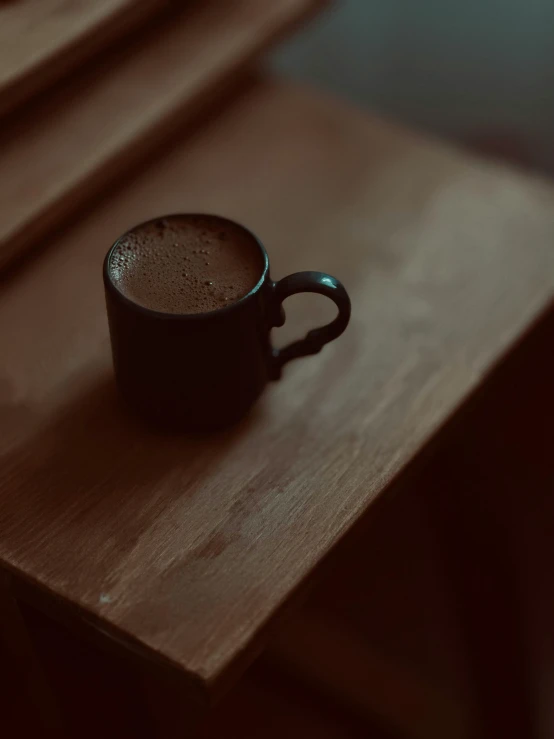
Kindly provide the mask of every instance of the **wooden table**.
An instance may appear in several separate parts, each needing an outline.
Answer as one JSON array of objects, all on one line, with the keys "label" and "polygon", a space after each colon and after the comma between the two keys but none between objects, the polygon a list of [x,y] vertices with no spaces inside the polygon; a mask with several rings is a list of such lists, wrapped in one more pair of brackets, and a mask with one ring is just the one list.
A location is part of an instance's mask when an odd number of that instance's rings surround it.
[{"label": "wooden table", "polygon": [[[373,502],[393,486],[408,485],[413,465],[493,368],[551,302],[554,285],[554,192],[548,184],[475,159],[306,89],[278,81],[255,81],[233,104],[194,137],[177,144],[50,245],[48,249],[8,277],[0,299],[1,415],[0,556],[6,577],[5,594],[51,614],[73,633],[148,665],[194,703],[206,706],[222,695],[260,651],[282,615],[295,604],[342,540],[346,541],[365,520]],[[242,221],[260,236],[271,255],[274,278],[299,269],[324,269],[343,280],[352,297],[353,317],[348,331],[319,356],[294,363],[241,425],[221,435],[193,438],[160,436],[139,426],[121,408],[114,393],[100,271],[109,242],[132,223],[163,212],[209,210]],[[299,335],[327,315],[328,306],[309,298],[291,300],[286,329],[276,339]],[[12,628],[20,622],[13,602]]]}]

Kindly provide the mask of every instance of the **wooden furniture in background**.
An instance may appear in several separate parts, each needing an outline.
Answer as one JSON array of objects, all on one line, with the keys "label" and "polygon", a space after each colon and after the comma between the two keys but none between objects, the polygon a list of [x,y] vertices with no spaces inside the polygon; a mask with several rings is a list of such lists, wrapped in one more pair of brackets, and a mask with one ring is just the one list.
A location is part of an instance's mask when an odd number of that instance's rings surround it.
[{"label": "wooden furniture in background", "polygon": [[[11,274],[0,299],[0,375],[2,382],[2,475],[0,483],[0,555],[18,598],[29,599],[90,638],[109,639],[117,647],[167,669],[187,686],[189,697],[208,703],[228,688],[263,646],[279,615],[292,606],[340,541],[354,534],[378,495],[407,481],[423,451],[553,297],[554,192],[549,185],[478,161],[300,87],[264,80],[254,86],[192,140],[179,143],[18,272]],[[319,356],[292,364],[242,425],[215,437],[161,437],[141,427],[119,406],[112,387],[111,364],[100,274],[102,259],[111,241],[131,224],[162,212],[210,210],[243,222],[260,235],[271,255],[275,279],[296,269],[322,269],[343,278],[355,308],[348,332]],[[291,300],[287,333],[297,335],[324,319],[329,308],[308,298]]]},{"label": "wooden furniture in background", "polygon": [[4,173],[0,182],[0,268],[32,246],[45,244],[47,233],[74,216],[79,208],[158,149],[169,136],[184,132],[186,125],[201,115],[219,97],[230,94],[237,76],[247,63],[320,4],[317,0],[266,0],[254,4],[249,0],[239,0],[230,4],[211,0],[201,3],[193,2],[180,13],[165,14],[148,34],[144,33],[91,63],[5,124],[0,139],[0,170]]},{"label": "wooden furniture in background", "polygon": [[0,3],[0,115],[4,114],[72,70],[90,56],[111,44],[161,10],[169,5],[170,0],[81,0],[74,2],[63,0],[19,0]]}]

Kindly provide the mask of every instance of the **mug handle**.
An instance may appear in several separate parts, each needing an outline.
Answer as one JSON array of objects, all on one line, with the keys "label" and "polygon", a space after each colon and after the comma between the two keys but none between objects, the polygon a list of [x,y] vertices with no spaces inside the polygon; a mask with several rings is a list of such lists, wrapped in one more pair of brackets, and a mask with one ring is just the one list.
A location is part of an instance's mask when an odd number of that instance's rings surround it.
[{"label": "mug handle", "polygon": [[305,271],[292,274],[273,284],[273,296],[275,301],[273,313],[272,327],[278,327],[285,324],[285,315],[282,304],[286,298],[302,292],[317,293],[329,298],[335,303],[338,309],[338,314],[334,320],[325,326],[311,330],[303,339],[296,341],[281,349],[272,349],[272,356],[271,379],[280,379],[283,366],[292,359],[319,353],[323,346],[341,335],[348,325],[351,313],[351,304],[350,299],[343,285],[335,278],[325,273],[310,271]]}]

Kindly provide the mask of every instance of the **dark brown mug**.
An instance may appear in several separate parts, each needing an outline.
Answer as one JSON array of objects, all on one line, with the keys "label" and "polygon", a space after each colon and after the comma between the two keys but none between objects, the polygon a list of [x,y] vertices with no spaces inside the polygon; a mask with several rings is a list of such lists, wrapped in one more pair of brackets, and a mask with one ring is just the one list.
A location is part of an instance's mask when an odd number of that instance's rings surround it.
[{"label": "dark brown mug", "polygon": [[[351,309],[347,292],[337,279],[321,272],[298,272],[275,283],[270,277],[268,255],[260,241],[246,229],[239,227],[251,237],[262,257],[262,269],[257,284],[245,295],[232,304],[210,312],[189,314],[164,313],[137,304],[121,293],[110,276],[110,258],[119,241],[111,247],[104,261],[103,275],[116,381],[123,398],[145,418],[157,424],[186,431],[209,430],[224,427],[238,420],[247,412],[269,381],[279,379],[285,363],[295,358],[315,354],[344,331],[349,321]],[[336,318],[327,325],[310,331],[306,337],[281,349],[271,348],[270,329],[284,325],[285,316],[282,304],[287,297],[302,292],[318,293],[332,299],[339,310]],[[209,216],[216,223],[238,225],[217,216]],[[135,233],[153,222],[149,221],[130,230]],[[184,216],[166,216],[166,222]]]}]

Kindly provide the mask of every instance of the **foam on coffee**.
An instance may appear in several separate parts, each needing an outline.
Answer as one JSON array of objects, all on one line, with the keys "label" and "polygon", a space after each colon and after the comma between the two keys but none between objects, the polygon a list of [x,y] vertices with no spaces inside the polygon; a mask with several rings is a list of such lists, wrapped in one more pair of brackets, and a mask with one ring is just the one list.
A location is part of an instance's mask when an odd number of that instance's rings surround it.
[{"label": "foam on coffee", "polygon": [[177,216],[150,222],[125,235],[113,250],[109,262],[109,272],[112,281],[123,294],[134,302],[157,311],[180,314],[208,312],[230,305],[248,293],[258,283],[263,271],[263,259],[254,237],[237,224],[211,216]]}]

